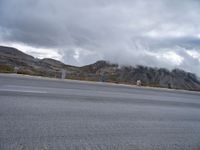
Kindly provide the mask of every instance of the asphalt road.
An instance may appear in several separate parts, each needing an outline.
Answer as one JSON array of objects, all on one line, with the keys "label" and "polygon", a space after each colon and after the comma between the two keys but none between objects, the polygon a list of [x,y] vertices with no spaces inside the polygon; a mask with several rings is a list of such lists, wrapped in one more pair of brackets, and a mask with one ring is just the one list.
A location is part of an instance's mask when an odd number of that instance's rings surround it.
[{"label": "asphalt road", "polygon": [[40,78],[0,74],[0,150],[200,150],[200,93],[182,91],[168,90],[151,89],[99,83],[92,83],[63,80],[55,80]]}]

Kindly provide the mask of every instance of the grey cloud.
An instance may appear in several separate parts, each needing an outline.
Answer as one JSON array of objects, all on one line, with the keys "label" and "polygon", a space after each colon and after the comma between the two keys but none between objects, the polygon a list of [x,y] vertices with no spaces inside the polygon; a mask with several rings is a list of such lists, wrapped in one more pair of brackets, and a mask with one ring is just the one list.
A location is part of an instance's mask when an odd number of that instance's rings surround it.
[{"label": "grey cloud", "polygon": [[[53,0],[0,0],[0,41],[23,43],[33,47],[50,48],[58,49],[63,56],[66,63],[80,65],[91,63],[99,59],[104,59],[122,64],[131,64],[129,65],[139,64],[151,66],[172,68],[177,67],[200,74],[199,67],[200,67],[199,60],[189,55],[186,51],[194,50],[200,53],[200,16],[199,18],[200,10],[199,8],[200,4],[199,0],[155,0],[153,1],[145,0],[61,0],[57,1]],[[184,58],[183,63],[177,66],[167,61],[161,59],[157,59],[156,55],[149,55],[152,53],[163,53],[171,50]]]}]

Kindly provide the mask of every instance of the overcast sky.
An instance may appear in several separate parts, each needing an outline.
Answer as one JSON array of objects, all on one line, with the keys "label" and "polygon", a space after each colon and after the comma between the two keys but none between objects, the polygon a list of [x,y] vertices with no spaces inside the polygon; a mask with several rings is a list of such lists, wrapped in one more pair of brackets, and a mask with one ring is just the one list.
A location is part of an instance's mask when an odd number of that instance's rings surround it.
[{"label": "overcast sky", "polygon": [[196,73],[200,76],[200,0],[0,0],[0,44],[3,45],[13,46],[28,53],[40,58],[49,57],[61,60],[68,64],[77,65],[85,65],[96,61],[102,59],[121,64],[130,65],[134,65],[138,64],[156,67],[165,67],[169,69],[179,68]]}]

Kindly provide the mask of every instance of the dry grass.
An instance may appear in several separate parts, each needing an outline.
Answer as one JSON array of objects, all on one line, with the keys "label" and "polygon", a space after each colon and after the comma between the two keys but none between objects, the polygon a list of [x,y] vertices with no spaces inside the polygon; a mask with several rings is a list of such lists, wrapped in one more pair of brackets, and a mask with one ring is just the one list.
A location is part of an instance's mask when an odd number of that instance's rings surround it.
[{"label": "dry grass", "polygon": [[6,65],[0,65],[0,73],[10,73],[14,72],[14,68],[10,66]]}]

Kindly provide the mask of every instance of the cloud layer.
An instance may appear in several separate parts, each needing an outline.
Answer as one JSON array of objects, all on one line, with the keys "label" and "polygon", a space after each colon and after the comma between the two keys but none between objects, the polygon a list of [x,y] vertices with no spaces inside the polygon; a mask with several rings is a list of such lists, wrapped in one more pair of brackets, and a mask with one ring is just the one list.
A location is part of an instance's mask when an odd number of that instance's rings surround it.
[{"label": "cloud layer", "polygon": [[200,8],[200,2],[197,0],[157,0],[152,1],[146,0],[57,0],[0,0],[0,42],[3,44],[14,44],[22,47],[25,45],[31,48],[27,51],[39,57],[48,56],[63,60],[65,63],[77,65],[84,65],[100,59],[103,59],[122,64],[134,65],[138,64],[156,67],[165,67],[171,69],[177,67],[196,73],[200,76]]}]

